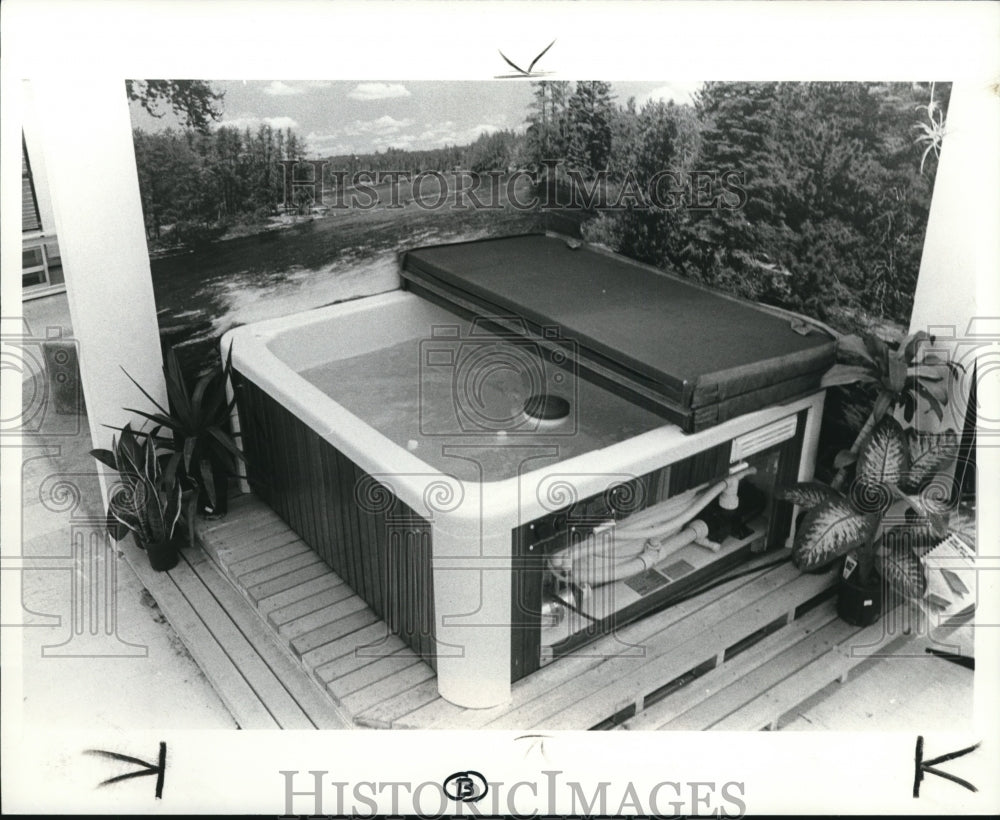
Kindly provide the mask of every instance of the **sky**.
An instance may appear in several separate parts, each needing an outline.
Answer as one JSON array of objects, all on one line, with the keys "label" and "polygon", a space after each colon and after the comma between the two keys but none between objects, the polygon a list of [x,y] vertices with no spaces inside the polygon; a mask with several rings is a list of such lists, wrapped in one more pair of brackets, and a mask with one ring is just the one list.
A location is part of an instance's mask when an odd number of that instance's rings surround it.
[{"label": "sky", "polygon": [[[370,153],[392,147],[402,149],[424,149],[472,142],[482,134],[504,129],[523,130],[532,94],[532,84],[519,79],[474,82],[350,81],[239,80],[235,81],[210,81],[214,89],[225,92],[222,119],[214,125],[256,129],[262,122],[281,129],[290,127],[307,140],[309,153],[318,156]],[[613,95],[622,105],[633,95],[639,105],[652,98],[687,102],[700,84],[663,82],[613,82]],[[132,111],[133,124],[150,132],[179,125],[175,117],[152,118],[133,102]]]}]

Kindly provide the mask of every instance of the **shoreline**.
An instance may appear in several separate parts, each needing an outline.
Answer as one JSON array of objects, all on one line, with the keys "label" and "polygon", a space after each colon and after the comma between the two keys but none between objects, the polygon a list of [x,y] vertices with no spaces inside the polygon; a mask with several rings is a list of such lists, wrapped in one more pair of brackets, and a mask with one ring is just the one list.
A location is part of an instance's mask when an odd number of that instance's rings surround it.
[{"label": "shoreline", "polygon": [[247,225],[231,228],[217,238],[200,245],[177,245],[149,250],[148,254],[151,260],[184,255],[201,251],[205,248],[224,244],[234,240],[263,236],[274,233],[279,233],[326,217],[312,215],[308,217],[299,217],[294,222],[266,223],[254,225]]}]

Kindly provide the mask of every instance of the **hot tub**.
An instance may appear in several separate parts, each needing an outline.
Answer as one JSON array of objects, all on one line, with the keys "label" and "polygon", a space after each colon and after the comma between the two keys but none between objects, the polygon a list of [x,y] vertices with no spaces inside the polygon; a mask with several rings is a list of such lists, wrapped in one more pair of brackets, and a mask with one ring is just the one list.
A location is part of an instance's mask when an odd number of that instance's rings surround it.
[{"label": "hot tub", "polygon": [[[509,700],[512,682],[626,622],[663,608],[675,596],[757,551],[785,546],[793,510],[770,497],[775,484],[811,477],[823,396],[818,390],[690,434],[606,383],[587,377],[574,360],[501,323],[484,322],[407,290],[396,291],[235,329],[222,338],[223,351],[232,348],[239,426],[248,460],[251,487],[436,671],[440,695],[464,707],[490,707]],[[642,512],[683,506],[731,475],[762,499],[749,520],[719,543],[685,545],[656,566],[614,583],[587,582],[563,589],[553,567],[573,549],[613,536],[616,523],[640,519]]]}]

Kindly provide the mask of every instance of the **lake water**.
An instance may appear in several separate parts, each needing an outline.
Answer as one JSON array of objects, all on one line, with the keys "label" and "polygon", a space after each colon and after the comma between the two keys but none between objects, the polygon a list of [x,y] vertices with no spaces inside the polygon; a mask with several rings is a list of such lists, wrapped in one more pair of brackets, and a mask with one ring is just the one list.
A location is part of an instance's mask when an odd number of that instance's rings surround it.
[{"label": "lake water", "polygon": [[161,338],[175,348],[187,373],[198,372],[217,360],[219,337],[232,327],[394,289],[398,286],[397,256],[400,251],[423,245],[539,230],[541,221],[535,213],[512,210],[494,211],[424,211],[411,207],[398,210],[386,208],[361,212],[332,211],[328,216],[263,234],[220,242],[197,251],[153,259],[151,265]]}]

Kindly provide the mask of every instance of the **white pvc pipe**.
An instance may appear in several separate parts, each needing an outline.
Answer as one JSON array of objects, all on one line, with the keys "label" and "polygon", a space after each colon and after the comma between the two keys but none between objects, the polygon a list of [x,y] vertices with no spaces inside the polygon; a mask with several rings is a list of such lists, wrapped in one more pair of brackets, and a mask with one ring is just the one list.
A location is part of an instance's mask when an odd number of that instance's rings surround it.
[{"label": "white pvc pipe", "polygon": [[578,584],[587,584],[593,586],[601,585],[628,578],[646,570],[658,563],[674,552],[704,537],[707,533],[707,525],[696,519],[690,525],[657,546],[649,546],[638,556],[622,563],[612,564],[595,558],[588,564],[573,572],[573,580]]}]

